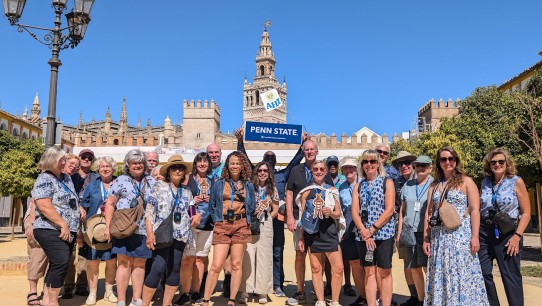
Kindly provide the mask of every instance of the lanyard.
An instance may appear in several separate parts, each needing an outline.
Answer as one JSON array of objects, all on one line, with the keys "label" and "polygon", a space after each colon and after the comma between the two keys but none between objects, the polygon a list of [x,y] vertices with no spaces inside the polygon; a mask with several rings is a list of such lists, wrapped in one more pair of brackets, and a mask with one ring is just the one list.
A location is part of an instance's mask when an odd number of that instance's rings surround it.
[{"label": "lanyard", "polygon": [[101,184],[102,198],[103,201],[106,201],[108,197],[108,188],[107,190],[103,182],[101,182]]},{"label": "lanyard", "polygon": [[142,178],[138,185],[137,185],[132,177],[132,182],[134,189],[134,193],[136,194],[136,198],[140,196],[142,184],[143,183],[143,179]]},{"label": "lanyard", "polygon": [[416,181],[416,197],[418,202],[419,202],[421,197],[426,193],[428,189],[426,189],[427,184],[429,183],[429,179],[428,178],[426,182],[422,187],[420,194],[418,194],[418,181]]},{"label": "lanyard", "polygon": [[175,206],[178,207],[180,202],[181,195],[180,190],[181,192],[181,188],[180,185],[177,189],[177,194],[174,193],[172,187],[172,183],[169,183],[170,190],[174,199]]},{"label": "lanyard", "polygon": [[372,183],[370,189],[368,186],[369,181],[368,183],[367,179],[364,183],[364,192],[366,196],[365,197],[365,203],[368,207],[370,199],[371,198],[373,189],[375,182]]},{"label": "lanyard", "polygon": [[48,173],[54,177],[61,185],[66,192],[66,193],[71,194],[73,194],[77,200],[79,199],[76,193],[69,188],[64,182],[51,172],[46,172]]},{"label": "lanyard", "polygon": [[497,201],[497,195],[499,192],[503,184],[503,183],[502,179],[501,182],[497,188],[496,192],[495,189],[495,184],[493,181],[492,192],[492,205],[498,209],[498,205],[496,199]]},{"label": "lanyard", "polygon": [[244,188],[244,186],[239,190],[236,188],[237,182],[234,182],[231,178],[230,180],[230,196],[231,194],[230,201],[230,210],[233,206],[233,203],[235,195],[235,193],[239,193],[239,195]]},{"label": "lanyard", "polygon": [[305,164],[305,168],[306,180],[308,185],[313,181],[313,177],[311,172]]}]

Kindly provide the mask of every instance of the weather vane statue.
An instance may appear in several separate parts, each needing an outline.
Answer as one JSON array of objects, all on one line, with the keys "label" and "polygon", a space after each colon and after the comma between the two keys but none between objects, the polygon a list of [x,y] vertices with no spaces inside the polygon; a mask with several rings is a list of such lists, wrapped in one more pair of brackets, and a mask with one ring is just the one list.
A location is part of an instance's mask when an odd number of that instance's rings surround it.
[{"label": "weather vane statue", "polygon": [[268,31],[267,30],[272,24],[273,23],[269,20],[266,20],[264,24],[264,30]]}]

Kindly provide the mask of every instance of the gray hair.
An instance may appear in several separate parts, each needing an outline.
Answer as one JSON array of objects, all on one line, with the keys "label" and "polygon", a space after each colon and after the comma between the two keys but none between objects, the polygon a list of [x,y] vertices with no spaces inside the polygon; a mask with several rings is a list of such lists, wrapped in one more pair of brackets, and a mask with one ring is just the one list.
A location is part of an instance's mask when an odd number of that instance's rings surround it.
[{"label": "gray hair", "polygon": [[[365,151],[364,151],[361,158],[362,162],[365,157],[371,157],[375,159],[379,162],[378,173],[379,177],[380,176],[386,177],[386,172],[380,158],[380,156],[376,150],[374,149],[370,149]],[[360,173],[362,177],[367,178],[362,165],[360,168]]]},{"label": "gray hair", "polygon": [[129,175],[129,165],[134,162],[142,162],[144,165],[144,173],[148,172],[148,165],[146,155],[141,150],[137,149],[131,149],[126,155],[124,159],[123,171],[125,175],[126,174]]},{"label": "gray hair", "polygon": [[317,150],[318,152],[318,147],[316,142],[314,140],[310,139],[307,140],[302,144],[303,148],[304,151],[305,149],[305,145],[310,142],[312,142],[314,144],[316,152]]},{"label": "gray hair", "polygon": [[40,170],[43,171],[50,171],[57,166],[57,165],[62,158],[66,156],[66,152],[58,146],[52,146],[45,150],[45,151],[41,157],[40,160],[37,165]]},{"label": "gray hair", "polygon": [[111,166],[113,174],[116,172],[117,168],[117,164],[115,160],[112,157],[108,156],[104,156],[95,160],[95,161],[93,164],[93,169],[96,171],[98,171],[101,163],[104,162]]},{"label": "gray hair", "polygon": [[383,146],[387,148],[389,150],[387,151],[391,153],[390,150],[391,152],[391,148],[388,144],[382,143],[378,143],[375,147],[375,149],[381,146]]}]

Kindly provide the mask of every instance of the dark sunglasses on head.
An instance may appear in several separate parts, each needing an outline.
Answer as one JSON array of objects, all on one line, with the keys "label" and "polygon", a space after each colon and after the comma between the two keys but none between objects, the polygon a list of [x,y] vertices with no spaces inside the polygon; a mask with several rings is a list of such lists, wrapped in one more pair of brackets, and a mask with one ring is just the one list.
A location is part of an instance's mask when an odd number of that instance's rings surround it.
[{"label": "dark sunglasses on head", "polygon": [[379,149],[375,150],[380,154],[387,155],[390,153],[388,151],[378,150]]},{"label": "dark sunglasses on head", "polygon": [[399,167],[406,166],[410,166],[411,164],[411,162],[409,161],[400,161],[399,163],[398,161],[398,165]]},{"label": "dark sunglasses on head", "polygon": [[456,161],[454,157],[440,157],[439,160],[441,163],[445,163],[447,162],[451,163]]},{"label": "dark sunglasses on head", "polygon": [[378,164],[378,160],[362,160],[361,163],[363,165],[365,165],[369,163],[373,165]]},{"label": "dark sunglasses on head", "polygon": [[497,163],[502,166],[503,165],[505,164],[506,160],[491,160],[490,163],[491,166],[495,166]]}]

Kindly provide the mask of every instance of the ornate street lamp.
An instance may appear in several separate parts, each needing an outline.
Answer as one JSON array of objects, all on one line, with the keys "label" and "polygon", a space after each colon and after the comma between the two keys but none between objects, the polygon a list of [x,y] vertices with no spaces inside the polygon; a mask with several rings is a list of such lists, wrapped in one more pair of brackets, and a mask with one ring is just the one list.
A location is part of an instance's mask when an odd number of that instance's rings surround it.
[{"label": "ornate street lamp", "polygon": [[[22,15],[26,0],[2,0],[5,13],[12,26],[17,26],[17,30],[21,32],[25,31],[30,34],[32,38],[43,44],[48,46],[52,51],[52,56],[48,63],[51,68],[49,98],[45,144],[48,147],[55,145],[56,108],[58,69],[62,64],[59,58],[60,50],[76,47],[84,37],[86,30],[91,19],[90,14],[94,0],[74,0],[74,5],[72,10],[66,16],[68,27],[61,28],[61,19],[62,13],[66,10],[68,0],[52,0],[52,6],[55,12],[54,28],[48,28],[19,24],[18,21]],[[41,38],[30,30],[42,30],[46,32]],[[63,33],[67,30],[67,34]]]}]

